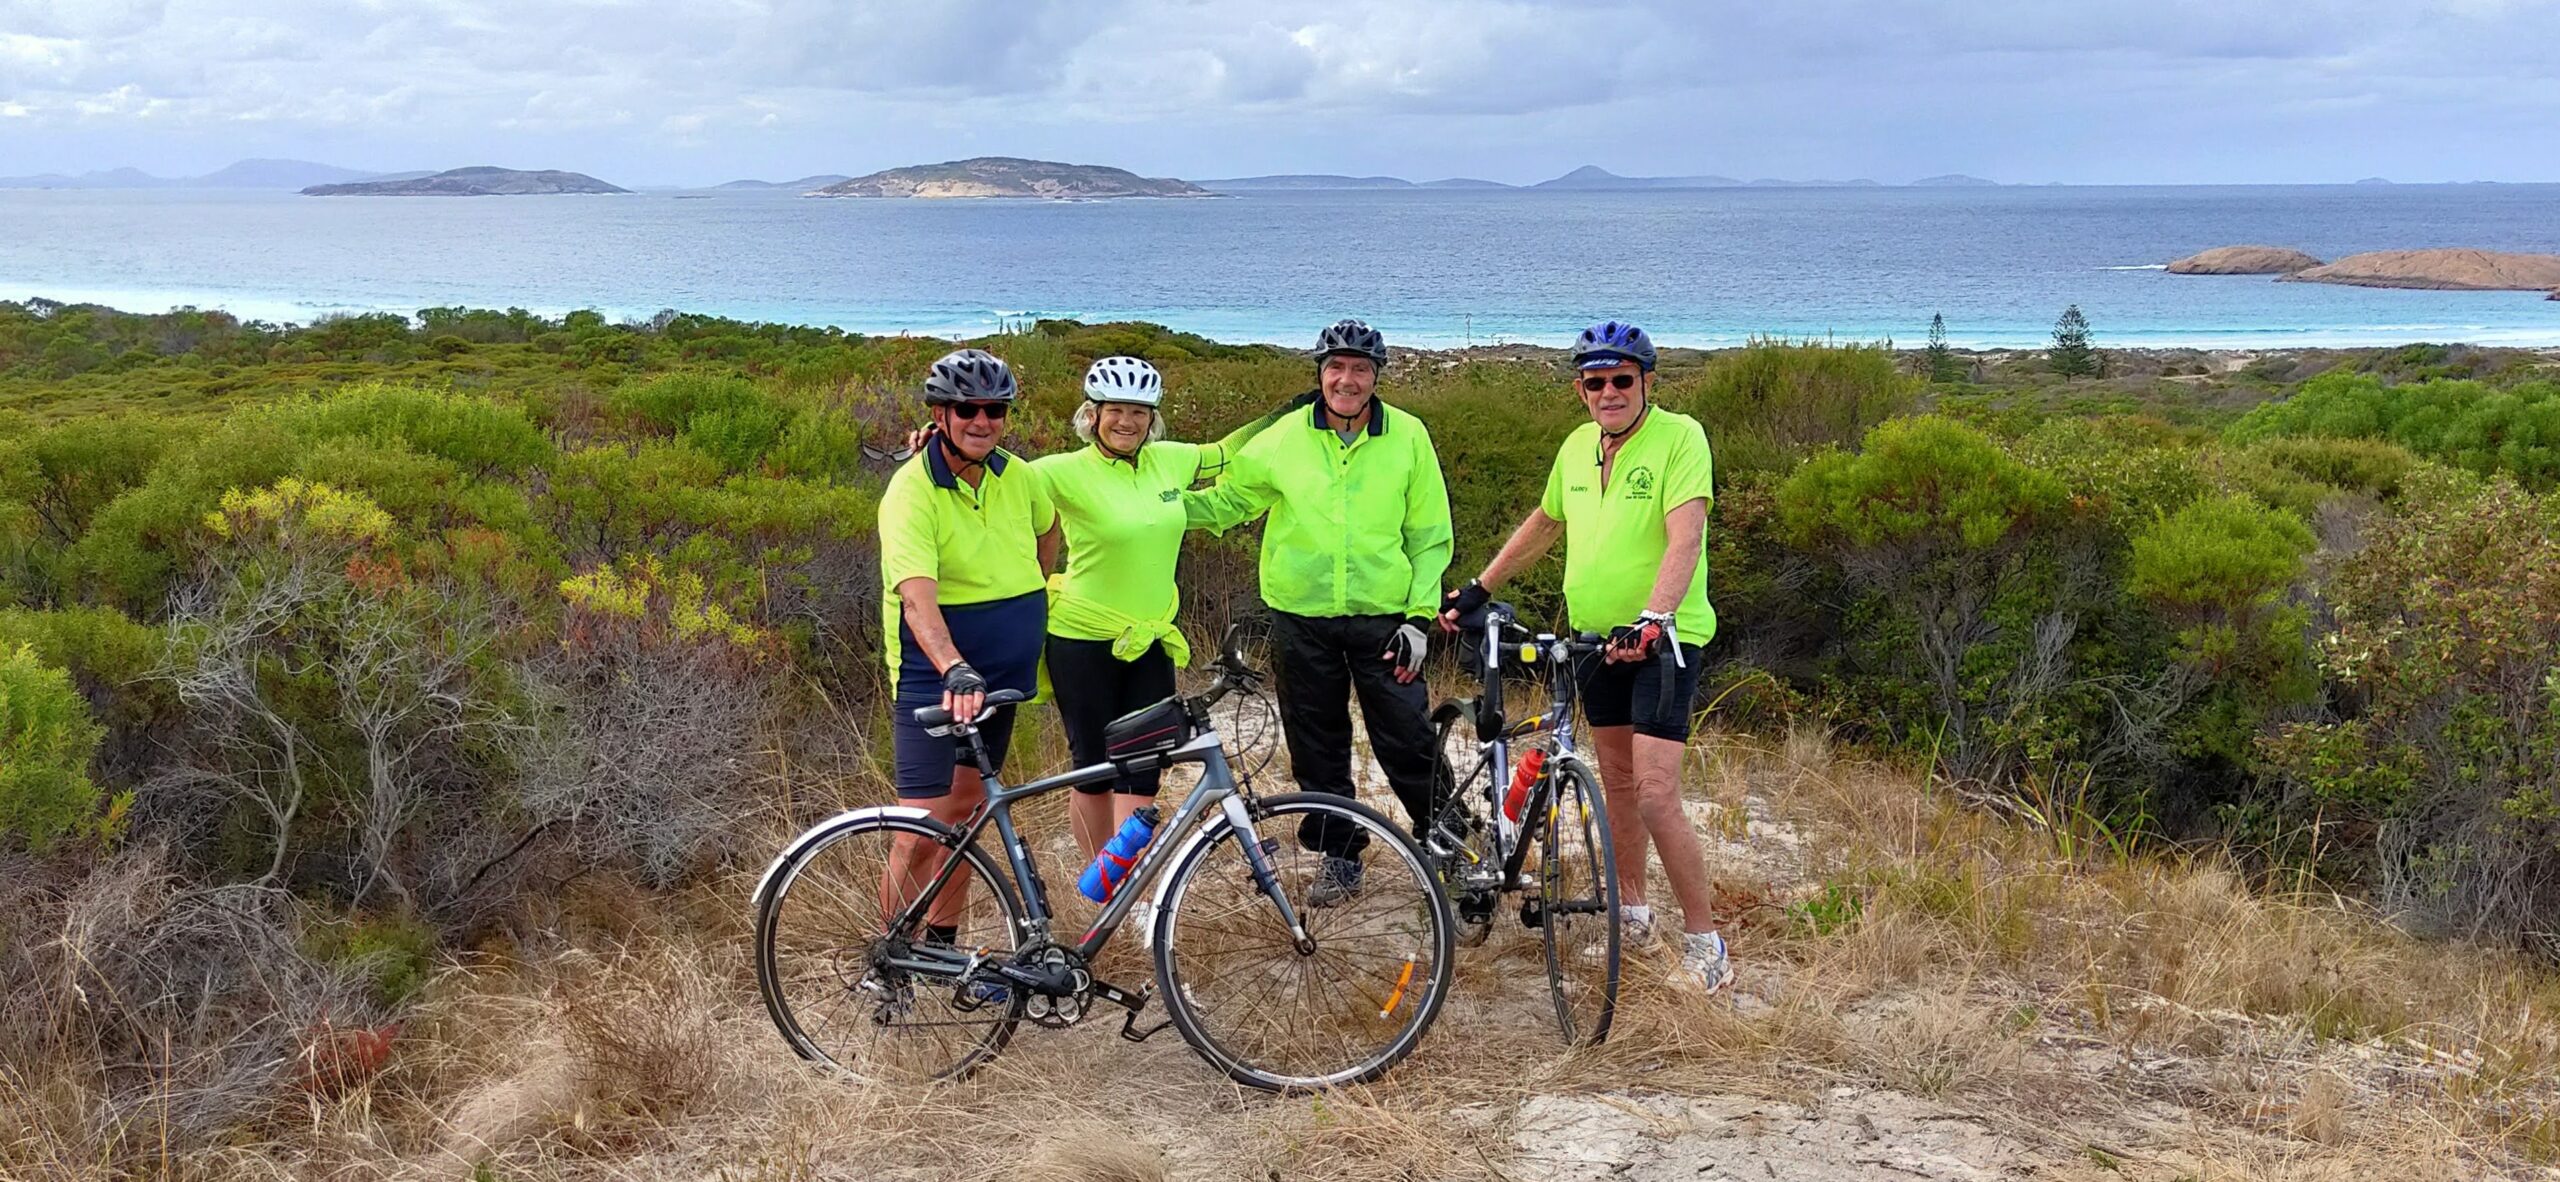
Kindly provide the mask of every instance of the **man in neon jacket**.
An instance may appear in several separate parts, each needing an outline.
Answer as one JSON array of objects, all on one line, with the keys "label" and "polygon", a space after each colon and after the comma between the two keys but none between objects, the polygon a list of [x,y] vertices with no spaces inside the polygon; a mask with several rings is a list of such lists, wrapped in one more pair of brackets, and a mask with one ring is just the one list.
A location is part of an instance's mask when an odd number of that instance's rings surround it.
[{"label": "man in neon jacket", "polygon": [[[1379,401],[1374,390],[1387,353],[1381,334],[1358,320],[1345,320],[1323,331],[1314,352],[1320,384],[1242,449],[1216,487],[1184,494],[1188,525],[1222,532],[1269,511],[1259,561],[1261,594],[1274,615],[1273,643],[1279,700],[1294,779],[1302,790],[1354,796],[1348,699],[1356,693],[1376,758],[1417,830],[1432,816],[1433,744],[1425,685],[1418,679],[1453,542],[1446,487],[1429,433],[1417,417]],[[1329,832],[1312,819],[1298,840],[1327,856],[1309,902],[1327,907],[1359,890],[1364,834]]]}]

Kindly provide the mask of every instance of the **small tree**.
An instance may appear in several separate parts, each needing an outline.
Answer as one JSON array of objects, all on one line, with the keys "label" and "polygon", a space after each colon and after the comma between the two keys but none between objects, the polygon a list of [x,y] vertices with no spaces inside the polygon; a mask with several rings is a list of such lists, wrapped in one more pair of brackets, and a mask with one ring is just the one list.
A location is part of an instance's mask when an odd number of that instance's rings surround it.
[{"label": "small tree", "polygon": [[1946,340],[1945,322],[1942,313],[1933,314],[1928,331],[1927,344],[1924,351],[1927,377],[1932,382],[1952,382],[1960,379],[1961,371]]},{"label": "small tree", "polygon": [[2101,361],[2090,341],[2090,326],[2078,306],[2074,304],[2067,307],[2059,319],[2053,334],[2053,344],[2048,353],[2048,365],[2053,372],[2067,379],[2098,375]]}]

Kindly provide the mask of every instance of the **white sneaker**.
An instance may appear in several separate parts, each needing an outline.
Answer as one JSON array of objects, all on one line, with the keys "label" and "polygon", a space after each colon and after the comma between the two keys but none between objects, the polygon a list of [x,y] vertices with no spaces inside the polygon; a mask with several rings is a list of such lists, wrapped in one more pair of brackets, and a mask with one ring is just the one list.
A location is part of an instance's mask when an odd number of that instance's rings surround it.
[{"label": "white sneaker", "polygon": [[1734,981],[1736,975],[1728,956],[1725,942],[1719,932],[1684,934],[1682,962],[1669,976],[1668,982],[1673,988],[1711,995],[1720,992]]},{"label": "white sneaker", "polygon": [[1648,947],[1653,943],[1655,935],[1653,915],[1649,905],[1636,905],[1619,907],[1621,947],[1630,950]]}]

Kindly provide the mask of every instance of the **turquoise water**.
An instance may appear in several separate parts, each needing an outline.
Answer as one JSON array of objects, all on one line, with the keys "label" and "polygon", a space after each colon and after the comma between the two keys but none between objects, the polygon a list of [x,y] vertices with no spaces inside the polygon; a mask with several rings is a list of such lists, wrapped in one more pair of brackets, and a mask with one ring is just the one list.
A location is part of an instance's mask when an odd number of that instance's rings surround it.
[{"label": "turquoise water", "polygon": [[2533,294],[2392,291],[2164,274],[2158,265],[2205,247],[2251,241],[2292,246],[2329,258],[2361,250],[2445,246],[2560,251],[2560,186],[2464,186],[1729,190],[1605,193],[1422,191],[1278,193],[1220,199],[1083,203],[817,200],[782,194],[509,198],[310,198],[268,193],[0,191],[0,300],[40,296],[152,311],[187,303],[275,321],[454,304],[644,317],[661,307],[878,332],[978,334],[1021,316],[1148,319],[1225,340],[1298,342],[1340,315],[1366,316],[1401,344],[1560,343],[1596,317],[1634,318],[1671,343],[1716,345],[1767,334],[1919,342],[1934,311],[1960,346],[2041,344],[2065,303],[2080,303],[2103,344],[2250,347],[2446,341],[2560,345],[2560,304]]}]

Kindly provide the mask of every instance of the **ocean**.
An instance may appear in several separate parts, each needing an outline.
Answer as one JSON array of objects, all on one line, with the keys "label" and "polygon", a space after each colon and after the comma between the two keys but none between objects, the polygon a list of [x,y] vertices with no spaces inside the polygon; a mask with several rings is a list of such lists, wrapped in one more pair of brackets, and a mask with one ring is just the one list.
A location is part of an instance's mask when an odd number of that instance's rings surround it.
[{"label": "ocean", "polygon": [[262,320],[305,322],[330,313],[467,305],[643,318],[663,308],[890,334],[978,335],[1020,318],[1143,319],[1229,341],[1303,342],[1333,318],[1360,315],[1403,344],[1561,343],[1599,317],[1634,319],[1667,343],[1714,346],[1765,336],[1919,344],[1936,312],[1959,347],[2041,345],[2066,303],[2082,307],[2100,345],[2253,348],[2441,341],[2560,346],[2560,305],[2537,294],[2400,291],[2165,274],[2163,263],[2203,248],[2244,242],[2292,246],[2326,258],[2372,249],[2454,246],[2560,251],[2560,185],[1888,188],[1587,192],[1442,190],[1266,193],[1217,199],[1066,202],[824,200],[772,193],[492,198],[323,198],[222,191],[0,191],[0,300],[37,296],[148,311],[189,304]]}]

